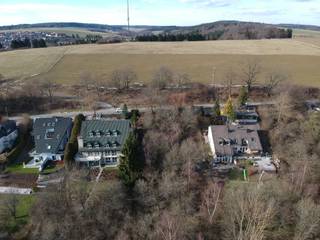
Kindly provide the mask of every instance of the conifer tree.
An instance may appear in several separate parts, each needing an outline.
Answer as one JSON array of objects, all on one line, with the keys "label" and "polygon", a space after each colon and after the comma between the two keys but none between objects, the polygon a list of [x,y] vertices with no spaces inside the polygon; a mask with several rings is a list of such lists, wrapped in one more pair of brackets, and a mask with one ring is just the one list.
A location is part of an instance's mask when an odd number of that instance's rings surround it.
[{"label": "conifer tree", "polygon": [[138,180],[141,176],[143,170],[144,164],[141,156],[140,145],[137,135],[133,132],[131,132],[128,137],[125,143],[122,151],[122,155],[123,155],[120,160],[119,171],[119,176],[123,182],[127,187],[132,188],[134,185],[136,180]]},{"label": "conifer tree", "polygon": [[230,121],[234,121],[236,117],[234,109],[233,104],[231,97],[229,97],[229,98],[225,106],[224,105],[223,114],[227,116]]},{"label": "conifer tree", "polygon": [[216,97],[215,104],[213,110],[214,117],[222,116],[221,115],[220,102],[218,97],[217,99]]}]

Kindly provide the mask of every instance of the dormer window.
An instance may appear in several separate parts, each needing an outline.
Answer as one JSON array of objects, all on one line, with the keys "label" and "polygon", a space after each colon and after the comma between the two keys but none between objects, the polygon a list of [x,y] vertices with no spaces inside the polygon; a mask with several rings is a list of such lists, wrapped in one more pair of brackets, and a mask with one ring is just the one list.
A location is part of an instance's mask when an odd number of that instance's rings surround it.
[{"label": "dormer window", "polygon": [[118,136],[119,132],[116,130],[113,131],[113,136]]},{"label": "dormer window", "polygon": [[100,145],[97,141],[94,146],[96,147],[94,148],[99,148],[100,146]]},{"label": "dormer window", "polygon": [[101,131],[97,131],[96,134],[97,137],[101,137]]},{"label": "dormer window", "polygon": [[90,143],[88,143],[87,146],[89,149],[92,149],[92,144]]},{"label": "dormer window", "polygon": [[107,136],[111,136],[111,133],[108,129],[106,133]]},{"label": "dormer window", "polygon": [[47,129],[45,134],[45,138],[48,139],[52,139],[54,136],[54,129]]},{"label": "dormer window", "polygon": [[90,133],[89,131],[89,136],[92,137],[94,136],[94,132],[92,130]]},{"label": "dormer window", "polygon": [[118,145],[118,144],[115,140],[112,144],[112,147],[116,148]]}]

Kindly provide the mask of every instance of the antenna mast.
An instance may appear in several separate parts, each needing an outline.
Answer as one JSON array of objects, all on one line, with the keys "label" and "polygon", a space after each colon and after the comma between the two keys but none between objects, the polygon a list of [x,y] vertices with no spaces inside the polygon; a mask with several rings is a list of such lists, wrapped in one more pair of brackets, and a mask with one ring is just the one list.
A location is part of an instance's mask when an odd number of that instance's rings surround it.
[{"label": "antenna mast", "polygon": [[127,14],[128,28],[128,32],[130,32],[130,9],[129,0],[127,0]]}]

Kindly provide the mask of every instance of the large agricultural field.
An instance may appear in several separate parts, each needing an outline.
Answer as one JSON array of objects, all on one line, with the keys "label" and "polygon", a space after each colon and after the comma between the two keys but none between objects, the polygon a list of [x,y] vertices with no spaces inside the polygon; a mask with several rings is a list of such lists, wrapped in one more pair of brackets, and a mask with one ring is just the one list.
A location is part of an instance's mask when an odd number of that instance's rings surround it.
[{"label": "large agricultural field", "polygon": [[12,77],[26,81],[35,78],[52,80],[58,83],[71,85],[79,82],[80,76],[85,73],[107,80],[113,70],[126,66],[133,68],[138,74],[138,81],[146,83],[151,79],[154,71],[161,66],[167,66],[178,72],[188,73],[194,82],[211,83],[212,68],[216,68],[216,83],[224,83],[226,73],[231,69],[237,73],[246,62],[254,60],[259,61],[262,67],[262,73],[259,80],[264,81],[265,75],[270,71],[282,72],[288,75],[291,83],[313,86],[320,86],[320,47],[315,44],[318,37],[313,37],[314,42],[302,41],[300,37],[292,40],[245,40],[193,42],[159,43],[127,43],[108,45],[83,45],[14,51],[0,53],[0,73],[8,77]]}]

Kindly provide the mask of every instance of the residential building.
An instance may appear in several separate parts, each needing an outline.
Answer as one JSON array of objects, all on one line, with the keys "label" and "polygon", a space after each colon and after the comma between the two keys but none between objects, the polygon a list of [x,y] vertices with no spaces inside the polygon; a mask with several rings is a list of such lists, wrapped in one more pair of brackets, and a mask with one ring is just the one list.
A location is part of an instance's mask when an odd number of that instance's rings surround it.
[{"label": "residential building", "polygon": [[208,139],[213,156],[214,163],[222,163],[229,164],[234,163],[237,159],[245,157],[254,156],[259,156],[262,154],[263,150],[262,146],[258,132],[255,127],[249,128],[243,125],[233,124],[226,125],[214,125],[209,127],[208,132]]},{"label": "residential building", "polygon": [[259,121],[259,116],[257,112],[255,111],[237,111],[236,114],[236,118],[235,122],[241,124],[245,125],[248,124],[257,124]]},{"label": "residential building", "polygon": [[13,148],[15,143],[18,136],[18,129],[15,121],[9,120],[5,120],[7,121],[0,122],[0,154]]},{"label": "residential building", "polygon": [[35,148],[30,154],[33,159],[25,167],[38,167],[41,171],[45,165],[49,161],[59,161],[63,160],[64,150],[67,143],[70,137],[71,132],[72,128],[72,118],[55,117],[50,118],[39,118],[34,121],[33,129],[33,133]]},{"label": "residential building", "polygon": [[80,136],[78,137],[78,141],[79,151],[75,159],[80,165],[91,167],[115,167],[119,165],[121,154],[122,149],[125,142],[131,130],[130,121],[126,120],[113,120],[99,119],[97,120],[87,120],[82,123]]}]

